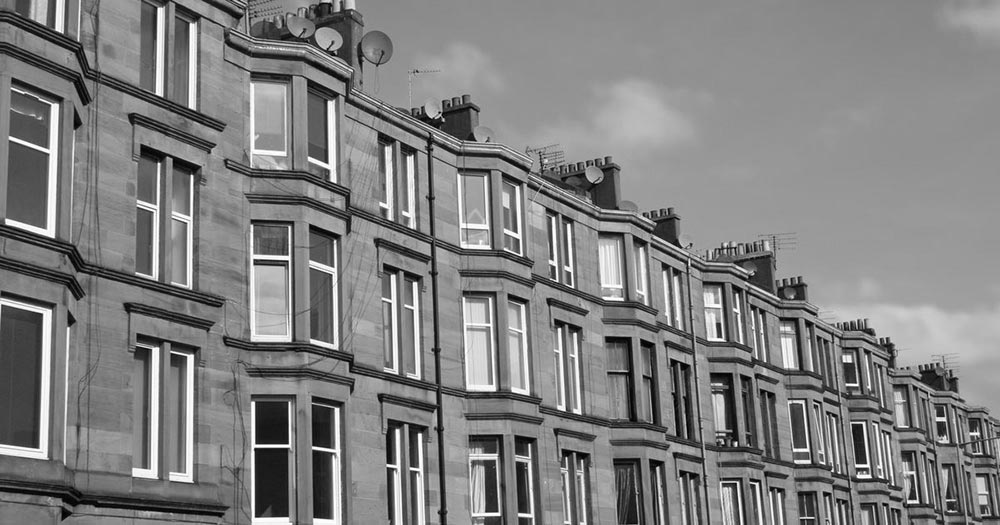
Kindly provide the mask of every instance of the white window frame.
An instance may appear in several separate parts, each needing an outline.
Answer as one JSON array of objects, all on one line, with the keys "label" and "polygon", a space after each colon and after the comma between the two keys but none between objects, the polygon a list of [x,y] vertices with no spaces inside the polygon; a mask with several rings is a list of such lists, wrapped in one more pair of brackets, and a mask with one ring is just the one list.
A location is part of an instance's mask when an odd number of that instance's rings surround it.
[{"label": "white window frame", "polygon": [[[951,433],[951,427],[949,419],[948,406],[944,404],[934,404],[934,418],[935,426],[934,430],[935,442],[943,444],[948,444],[952,442]],[[938,425],[943,424],[945,425],[946,435],[942,438],[938,430]],[[938,407],[943,411],[943,416],[938,414]]]},{"label": "white window frame", "polygon": [[144,154],[142,156],[155,161],[156,168],[155,187],[155,204],[140,200],[137,192],[136,199],[136,207],[141,210],[152,213],[152,253],[151,257],[152,273],[146,274],[136,270],[137,275],[155,280],[159,280],[160,254],[159,246],[160,244],[160,203],[162,199],[161,190],[165,164],[165,158]]},{"label": "white window frame", "polygon": [[502,445],[502,441],[498,438],[475,438],[477,439],[491,439],[495,441],[497,448],[497,453],[473,453],[470,448],[468,455],[469,489],[470,499],[475,497],[473,483],[473,461],[487,462],[491,461],[495,464],[497,495],[497,512],[493,513],[486,512],[478,513],[472,510],[473,507],[470,500],[470,514],[473,519],[480,518],[502,518],[504,507],[504,501],[502,497],[502,466],[500,452]]},{"label": "white window frame", "polygon": [[[523,215],[521,197],[521,185],[513,183],[504,179],[501,184],[501,204],[502,208],[510,208],[512,213],[516,215],[514,223],[516,224],[508,225],[505,216],[502,227],[504,239],[502,246],[503,250],[516,255],[523,255]],[[516,249],[512,250],[507,247],[507,242],[508,237],[516,242]],[[509,206],[505,205],[504,198],[508,199]],[[509,188],[513,190],[513,193],[508,193]],[[510,226],[516,229],[510,229],[509,226]]]},{"label": "white window frame", "polygon": [[198,19],[181,12],[177,12],[175,8],[174,21],[174,34],[176,34],[176,25],[179,20],[190,25],[188,48],[189,53],[188,60],[188,100],[182,104],[191,109],[196,109],[197,105],[198,42],[199,28],[199,23]]},{"label": "white window frame", "polygon": [[[292,336],[292,317],[291,312],[294,308],[294,298],[292,294],[292,239],[293,231],[290,224],[262,222],[253,222],[251,226],[250,236],[251,264],[250,310],[251,324],[251,337],[252,341],[273,342],[279,342],[290,341]],[[288,307],[285,313],[286,334],[278,335],[261,335],[256,333],[257,320],[256,307],[254,299],[256,284],[255,268],[257,261],[265,262],[269,265],[284,266],[287,277],[287,287]],[[254,229],[260,226],[281,227],[286,228],[288,241],[286,245],[287,255],[266,255],[253,253]]]},{"label": "white window frame", "polygon": [[318,453],[329,455],[333,463],[333,479],[331,500],[333,504],[333,519],[324,519],[313,517],[313,524],[318,525],[340,525],[342,518],[342,502],[341,485],[342,469],[341,446],[341,414],[340,407],[329,403],[314,401],[312,406],[319,406],[332,411],[334,422],[333,443],[334,447],[332,448],[318,446],[310,440],[312,453]]},{"label": "white window frame", "polygon": [[[975,478],[977,498],[977,508],[980,517],[992,516],[996,514],[994,498],[992,492],[992,483],[988,474],[976,474]],[[987,512],[983,512],[983,501],[985,497],[986,502]]]},{"label": "white window frame", "polygon": [[553,212],[546,212],[547,228],[547,240],[549,279],[564,284],[570,287],[575,287],[575,270],[573,238],[574,230],[573,222]]},{"label": "white window frame", "polygon": [[885,471],[884,458],[881,435],[878,423],[871,423],[872,431],[870,440],[874,442],[874,446],[872,447],[875,457],[875,471],[877,479],[886,479]]},{"label": "white window frame", "polygon": [[[983,442],[979,440],[983,439],[982,435],[983,419],[974,417],[968,419],[969,427],[970,452],[974,455],[984,455]],[[973,431],[973,422],[975,422],[976,429]]]},{"label": "white window frame", "polygon": [[[190,289],[193,285],[193,261],[194,257],[193,250],[193,236],[194,222],[193,218],[194,210],[194,182],[195,174],[194,170],[188,170],[182,167],[182,171],[184,171],[188,180],[188,206],[189,214],[185,214],[178,211],[171,206],[171,220],[185,224],[187,233],[185,241],[186,245],[185,274],[186,282],[176,282],[171,278],[171,284],[177,286]],[[170,174],[172,189],[174,183],[173,178],[178,176],[176,164],[174,160],[174,168]],[[170,247],[171,252],[175,249],[172,243]],[[162,160],[160,164],[162,168]]]},{"label": "white window frame", "polygon": [[[289,113],[288,108],[289,92],[289,83],[281,81],[259,80],[252,80],[250,86],[250,133],[251,165],[256,166],[254,158],[258,156],[274,157],[290,159],[289,146]],[[263,84],[268,84],[281,86],[282,90],[282,117],[283,139],[283,150],[272,150],[256,149],[256,120],[255,116],[256,92],[257,86]]]},{"label": "white window frame", "polygon": [[160,417],[161,382],[160,364],[161,360],[160,356],[161,346],[147,343],[137,343],[135,347],[147,350],[150,362],[149,393],[149,401],[151,409],[148,432],[149,444],[149,468],[132,467],[132,477],[156,479],[159,475],[160,442],[159,437],[161,432]]},{"label": "white window frame", "polygon": [[[518,523],[528,520],[528,523],[534,524],[536,521],[535,489],[534,482],[533,451],[535,443],[529,440],[525,439],[528,455],[517,454],[517,448],[516,441],[521,438],[515,438],[514,458],[515,466],[515,477],[517,472],[516,468],[518,464],[524,464],[527,468],[527,481],[528,483],[527,492],[530,505],[529,513],[523,513],[518,510],[516,515]],[[517,482],[515,478],[515,491]]]},{"label": "white window frame", "polygon": [[734,287],[732,291],[733,303],[732,308],[736,340],[737,343],[741,344],[745,344],[746,340],[745,334],[746,328],[744,322],[743,312],[744,308],[745,296],[743,290]]},{"label": "white window frame", "polygon": [[393,437],[395,463],[386,463],[386,469],[392,472],[392,480],[387,480],[387,484],[392,483],[393,489],[394,501],[392,502],[394,515],[390,517],[390,523],[403,524],[403,506],[404,502],[403,487],[403,450],[402,443],[404,426],[392,426],[387,430]]},{"label": "white window frame", "polygon": [[[295,427],[293,401],[286,399],[265,398],[251,399],[251,425],[250,429],[251,449],[251,466],[249,471],[251,491],[250,506],[251,520],[252,524],[274,524],[291,525],[295,507],[295,502],[292,498],[291,492],[286,493],[285,497],[289,499],[289,517],[255,517],[256,508],[255,466],[256,462],[256,450],[261,449],[278,449],[287,450],[290,471],[288,480],[290,489],[295,486]],[[257,402],[280,402],[286,405],[288,412],[287,444],[256,444],[256,406]]]},{"label": "white window frame", "polygon": [[749,480],[749,496],[754,500],[757,511],[757,515],[752,517],[755,523],[762,525],[766,523],[764,514],[763,495],[763,486],[760,480]]},{"label": "white window frame", "polygon": [[796,319],[779,319],[779,340],[781,344],[782,356],[782,364],[785,369],[794,370],[800,369],[802,365],[799,359],[798,323]]},{"label": "white window frame", "polygon": [[[416,505],[411,500],[410,505],[411,510],[415,505],[419,510],[418,516],[409,516],[415,525],[424,525],[426,520],[425,481],[426,476],[424,450],[425,431],[421,429],[417,429],[407,425],[407,469],[410,476],[407,481],[411,484],[415,474],[416,475],[417,485],[416,493],[419,500]],[[413,466],[409,453],[412,448],[409,440],[413,438],[414,433],[416,434],[418,451],[417,466]],[[413,493],[412,489],[408,495]]]},{"label": "white window frame", "polygon": [[[902,466],[902,477],[904,481],[904,496],[906,504],[920,504],[921,500],[922,492],[920,484],[916,462],[916,453],[904,451],[901,456]],[[906,484],[908,483],[912,484],[913,492],[916,496],[916,499],[910,499]]]},{"label": "white window frame", "polygon": [[604,268],[604,257],[599,256],[599,271],[602,299],[609,301],[625,301],[625,279],[624,240],[621,234],[598,235],[599,252],[603,249],[604,251],[613,250],[608,252],[608,256],[614,256],[616,268]]},{"label": "white window frame", "polygon": [[721,496],[725,486],[730,486],[735,487],[736,498],[735,509],[737,517],[737,521],[733,523],[727,523],[727,517],[724,513],[722,516],[724,525],[743,525],[744,521],[744,513],[742,489],[741,481],[735,480],[724,480],[720,482],[720,507],[721,505]]},{"label": "white window frame", "polygon": [[0,322],[2,322],[3,310],[9,308],[22,310],[42,315],[41,357],[40,372],[40,393],[39,404],[40,408],[39,421],[39,448],[22,447],[13,445],[0,444],[0,455],[6,455],[37,459],[48,459],[49,445],[49,422],[51,409],[50,405],[52,345],[52,310],[7,298],[0,297]]},{"label": "white window frame", "polygon": [[[14,84],[8,94],[8,101],[13,92],[35,99],[49,106],[49,120],[48,147],[43,147],[13,136],[8,128],[8,141],[39,152],[45,153],[48,157],[47,176],[46,215],[46,227],[42,228],[15,220],[8,217],[4,219],[6,224],[28,231],[49,237],[55,237],[56,224],[57,192],[59,165],[59,113],[60,103],[57,101]],[[6,194],[9,195],[9,189]]]},{"label": "white window frame", "polygon": [[[511,390],[512,392],[530,395],[531,388],[530,365],[530,357],[528,333],[527,303],[511,299],[507,299],[508,307],[513,306],[519,310],[521,329],[516,329],[508,318],[507,328],[508,336],[515,335],[520,339],[520,356],[519,354],[521,372],[524,384],[523,387],[516,387],[511,381]],[[508,355],[508,366],[514,368],[513,357],[515,354],[514,349],[510,348],[508,343],[507,351]]]},{"label": "white window frame", "polygon": [[154,93],[159,96],[165,96],[166,64],[166,5],[162,3],[148,0],[140,0],[156,9],[155,59],[154,72]]},{"label": "white window frame", "polygon": [[[866,422],[862,421],[851,421],[852,448],[854,448],[854,454],[853,461],[855,468],[856,476],[861,479],[868,479],[872,478],[874,474],[872,466],[872,459],[870,441],[868,433],[868,426]],[[858,452],[854,437],[854,431],[855,427],[861,428],[863,436],[865,459],[866,463],[858,463]]]},{"label": "white window frame", "polygon": [[[330,275],[331,283],[332,311],[333,317],[330,321],[332,325],[332,343],[313,338],[310,329],[310,343],[319,346],[332,349],[337,349],[339,345],[339,316],[338,275],[337,268],[314,260],[313,260],[311,253],[309,257],[308,268],[311,272],[313,270]],[[335,263],[339,262],[339,240],[332,236],[321,233],[319,234],[329,238],[333,243],[334,254],[333,255]],[[310,281],[310,294],[315,284]]]},{"label": "white window frame", "polygon": [[380,174],[382,181],[385,185],[385,195],[381,196],[386,200],[379,200],[379,206],[380,212],[382,217],[390,221],[395,220],[395,180],[395,143],[385,140],[378,141],[379,152],[384,168]]},{"label": "white window frame", "polygon": [[[710,341],[725,341],[726,337],[726,318],[724,312],[723,300],[724,288],[723,284],[710,284],[706,283],[703,287],[704,310],[705,318],[706,338]],[[709,311],[716,313],[718,325],[709,322]],[[721,333],[717,333],[716,328],[721,326]],[[710,290],[717,290],[717,294],[710,293]],[[718,302],[714,301],[716,295],[718,298]]]},{"label": "white window frame", "polygon": [[[39,20],[39,13],[28,13],[24,15],[34,21],[51,28],[59,32],[65,32],[65,28],[66,8],[64,0],[56,0],[54,7],[55,14],[54,27],[48,25],[46,20]],[[40,3],[48,4],[43,0],[32,0],[30,9],[35,10]],[[79,29],[76,34],[79,35]]]},{"label": "white window frame", "polygon": [[180,356],[185,360],[185,379],[184,406],[185,434],[184,438],[185,458],[185,467],[183,472],[168,471],[168,477],[170,481],[193,483],[194,463],[194,382],[195,352],[171,349],[167,357]]},{"label": "white window frame", "polygon": [[784,489],[776,488],[769,488],[769,495],[770,517],[770,525],[786,525],[785,507],[785,493]]},{"label": "white window frame", "polygon": [[326,97],[318,92],[311,90],[307,92],[307,96],[312,95],[319,97],[324,100],[326,115],[327,151],[329,159],[326,161],[312,157],[307,154],[307,161],[308,163],[326,171],[328,175],[327,180],[333,182],[337,182],[337,171],[336,167],[337,163],[336,138],[337,114],[336,110],[337,106],[335,99]]},{"label": "white window frame", "polygon": [[882,452],[885,458],[885,477],[891,485],[895,485],[895,471],[893,463],[893,456],[891,447],[892,439],[890,432],[881,429]]},{"label": "white window frame", "polygon": [[634,268],[636,285],[635,290],[637,300],[645,305],[649,305],[649,287],[648,264],[648,250],[646,245],[642,243],[635,243],[633,252],[634,258]]},{"label": "white window frame", "polygon": [[417,178],[416,152],[411,150],[403,150],[402,153],[404,174],[405,180],[402,182],[406,185],[407,193],[406,198],[400,213],[404,225],[411,228],[416,228],[417,224],[416,219],[417,208],[416,206]]},{"label": "white window frame", "polygon": [[813,418],[817,426],[815,433],[814,431],[816,449],[818,462],[823,465],[827,465],[827,453],[826,434],[823,427],[825,421],[823,407],[822,403],[818,401],[813,401]]},{"label": "white window frame", "polygon": [[[789,421],[791,433],[790,443],[792,447],[793,459],[794,463],[799,464],[807,464],[811,463],[811,446],[809,418],[809,412],[806,400],[797,399],[788,400],[789,412]],[[794,439],[795,431],[791,412],[794,406],[800,407],[801,411],[806,444],[805,448],[796,448]],[[806,454],[806,459],[794,459],[794,454]]]},{"label": "white window frame", "polygon": [[[490,224],[491,222],[490,193],[489,175],[484,173],[470,172],[464,173],[460,172],[458,175],[458,198],[460,237],[460,241],[462,248],[470,249],[487,250],[492,249],[492,233]],[[483,208],[485,223],[470,223],[466,222],[466,208],[464,188],[468,178],[481,178],[482,182],[484,199]],[[487,243],[483,245],[466,243],[462,232],[467,230],[484,231],[486,232]]]},{"label": "white window frame", "polygon": [[[496,321],[494,297],[486,295],[468,295],[463,297],[463,329],[465,352],[465,368],[466,388],[471,391],[494,391],[498,390],[496,358],[497,347],[495,325]],[[471,378],[471,362],[468,344],[468,331],[470,327],[487,328],[489,333],[487,353],[489,357],[492,372],[489,384],[473,384]],[[465,314],[467,304],[470,299],[487,300],[487,324],[482,324],[471,323]]]},{"label": "white window frame", "polygon": [[[579,338],[580,332],[563,323],[557,323],[554,350],[556,363],[557,383],[557,409],[566,410],[579,414],[582,412],[579,348]],[[574,405],[569,407],[569,398],[570,388],[574,394]],[[566,341],[570,341],[570,345],[566,346]]]}]

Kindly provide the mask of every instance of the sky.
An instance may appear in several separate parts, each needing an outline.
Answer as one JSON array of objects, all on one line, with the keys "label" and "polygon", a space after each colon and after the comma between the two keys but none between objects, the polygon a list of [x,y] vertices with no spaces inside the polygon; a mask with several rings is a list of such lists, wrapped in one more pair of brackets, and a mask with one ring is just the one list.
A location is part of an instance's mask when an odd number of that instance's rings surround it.
[{"label": "sky", "polygon": [[394,55],[388,64],[365,71],[365,90],[397,106],[408,107],[408,69],[442,70],[412,78],[412,106],[468,93],[481,108],[480,121],[514,149],[558,143],[571,163],[610,155],[622,166],[623,192],[643,210],[675,207],[696,250],[703,251],[725,241],[752,241],[762,234],[794,232],[795,246],[778,253],[778,272],[781,277],[803,276],[811,298],[827,321],[870,318],[879,336],[890,336],[900,349],[900,365],[917,365],[944,353],[960,375],[962,396],[999,414],[1000,410],[1000,240],[1000,0],[641,0],[617,1],[549,0],[356,0],[367,30],[384,30],[394,41]]}]

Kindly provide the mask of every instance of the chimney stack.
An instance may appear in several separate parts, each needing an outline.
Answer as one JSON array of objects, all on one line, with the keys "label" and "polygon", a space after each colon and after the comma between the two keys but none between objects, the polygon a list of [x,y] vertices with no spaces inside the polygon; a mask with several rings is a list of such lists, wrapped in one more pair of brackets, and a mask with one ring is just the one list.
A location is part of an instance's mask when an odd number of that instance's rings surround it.
[{"label": "chimney stack", "polygon": [[364,25],[362,15],[355,8],[355,0],[334,0],[329,13],[324,15],[317,9],[314,21],[316,28],[329,27],[335,29],[343,38],[343,45],[336,51],[336,55],[345,61],[353,68],[357,69],[360,65],[359,46],[364,33]]},{"label": "chimney stack", "polygon": [[682,247],[680,241],[680,216],[676,214],[674,207],[669,207],[644,213],[643,215],[651,220],[655,223],[653,234],[658,237],[676,246]]},{"label": "chimney stack", "polygon": [[473,140],[473,132],[479,125],[479,106],[473,103],[469,94],[465,94],[460,97],[454,97],[450,100],[446,99],[441,102],[443,121],[440,126],[441,130],[461,140]]}]

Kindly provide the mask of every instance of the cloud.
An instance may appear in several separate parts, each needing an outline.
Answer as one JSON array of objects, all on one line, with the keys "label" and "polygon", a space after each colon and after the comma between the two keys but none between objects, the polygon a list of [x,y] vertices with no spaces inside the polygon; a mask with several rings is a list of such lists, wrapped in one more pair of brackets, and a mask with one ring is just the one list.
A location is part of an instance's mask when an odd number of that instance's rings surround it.
[{"label": "cloud", "polygon": [[841,319],[869,318],[879,336],[890,336],[900,350],[899,365],[912,366],[932,361],[934,355],[958,354],[954,361],[960,381],[961,394],[970,405],[982,405],[990,407],[997,414],[1000,409],[1000,387],[996,380],[1000,372],[1000,302],[991,307],[973,310],[947,310],[933,305],[906,305],[875,301],[836,305],[831,307]]},{"label": "cloud", "polygon": [[414,59],[415,69],[424,70],[440,70],[440,72],[421,74],[414,78],[414,105],[420,105],[427,94],[434,94],[435,97],[448,98],[466,93],[476,96],[480,94],[499,93],[505,90],[506,82],[501,71],[491,56],[477,46],[464,42],[452,42],[441,53],[433,55],[418,54]]},{"label": "cloud", "polygon": [[941,20],[946,27],[969,32],[985,41],[1000,44],[1000,0],[949,0],[941,12]]},{"label": "cloud", "polygon": [[574,155],[595,157],[608,154],[623,154],[627,156],[640,152],[644,154],[660,154],[663,150],[694,142],[698,135],[693,121],[681,108],[681,99],[691,98],[689,93],[667,90],[644,79],[630,78],[609,84],[598,85],[592,89],[579,115],[543,126],[530,135],[536,144],[560,143],[570,156]]}]

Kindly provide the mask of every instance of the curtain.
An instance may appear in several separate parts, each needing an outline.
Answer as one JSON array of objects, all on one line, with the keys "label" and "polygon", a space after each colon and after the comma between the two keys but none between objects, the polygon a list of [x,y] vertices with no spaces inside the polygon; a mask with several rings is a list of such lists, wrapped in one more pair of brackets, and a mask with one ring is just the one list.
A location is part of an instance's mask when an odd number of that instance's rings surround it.
[{"label": "curtain", "polygon": [[485,484],[485,479],[486,469],[485,464],[481,461],[473,461],[471,471],[471,510],[473,514],[480,514],[486,512],[486,502],[485,495],[486,491]]},{"label": "curtain", "polygon": [[619,237],[599,237],[599,254],[600,278],[602,287],[623,287],[622,272],[622,239]]},{"label": "curtain", "polygon": [[737,521],[735,517],[736,507],[736,500],[734,492],[735,486],[730,484],[723,484],[721,488],[721,500],[723,525],[737,525]]},{"label": "curtain", "polygon": [[618,525],[633,525],[638,523],[637,500],[637,494],[635,480],[635,465],[629,464],[615,465],[615,475],[616,483],[617,503],[616,507],[618,516],[617,521]]}]

